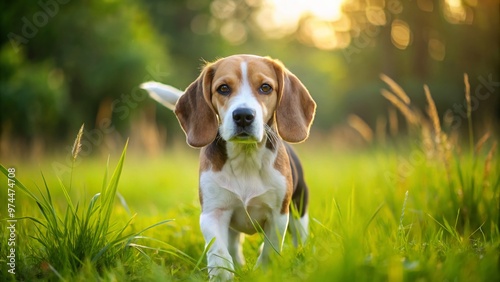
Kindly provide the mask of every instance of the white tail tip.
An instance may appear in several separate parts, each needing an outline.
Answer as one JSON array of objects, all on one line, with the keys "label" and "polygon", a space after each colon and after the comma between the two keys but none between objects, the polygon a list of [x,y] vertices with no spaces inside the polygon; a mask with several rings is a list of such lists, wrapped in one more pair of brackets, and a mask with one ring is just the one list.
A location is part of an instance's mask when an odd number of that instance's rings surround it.
[{"label": "white tail tip", "polygon": [[149,81],[141,84],[140,87],[146,90],[152,98],[166,107],[172,110],[175,110],[175,105],[180,97],[184,92],[174,87],[153,81]]}]

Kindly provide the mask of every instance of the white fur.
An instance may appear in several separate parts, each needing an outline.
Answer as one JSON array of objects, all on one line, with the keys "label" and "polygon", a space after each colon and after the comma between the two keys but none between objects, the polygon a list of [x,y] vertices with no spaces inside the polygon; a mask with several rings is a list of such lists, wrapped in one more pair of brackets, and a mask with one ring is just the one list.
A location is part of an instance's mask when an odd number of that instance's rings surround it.
[{"label": "white fur", "polygon": [[[253,94],[248,78],[247,63],[243,61],[240,66],[242,71],[242,81],[238,93],[231,98],[229,106],[225,112],[219,112],[221,119],[221,125],[219,129],[221,136],[224,140],[231,140],[237,132],[236,133],[237,127],[233,120],[232,114],[235,109],[242,108],[250,108],[256,111],[255,119],[251,125],[250,134],[255,138],[257,142],[261,142],[264,137],[264,131],[263,110],[257,99]],[[222,111],[222,109],[218,110]]]},{"label": "white fur", "polygon": [[211,275],[227,278],[232,276],[230,272],[221,270],[221,266],[234,270],[234,264],[245,264],[239,244],[240,232],[251,234],[263,230],[267,236],[262,253],[259,257],[257,265],[266,264],[275,251],[281,252],[283,240],[288,222],[288,213],[282,215],[280,212],[287,185],[285,177],[273,167],[276,153],[264,147],[252,151],[240,152],[235,148],[229,149],[233,146],[238,147],[249,146],[245,144],[232,144],[228,141],[228,160],[220,172],[205,171],[200,174],[200,187],[203,200],[203,209],[200,224],[206,242],[210,242],[215,237],[214,244],[207,254],[209,271]]}]

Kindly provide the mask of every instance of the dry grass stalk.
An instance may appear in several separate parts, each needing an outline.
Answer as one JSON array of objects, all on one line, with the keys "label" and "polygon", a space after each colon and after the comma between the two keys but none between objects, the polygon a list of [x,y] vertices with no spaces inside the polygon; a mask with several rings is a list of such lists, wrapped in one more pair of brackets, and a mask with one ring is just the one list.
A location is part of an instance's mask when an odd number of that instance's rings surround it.
[{"label": "dry grass stalk", "polygon": [[418,119],[408,106],[408,105],[402,102],[397,96],[390,92],[384,89],[381,89],[381,94],[399,110],[412,125],[417,125],[418,123]]},{"label": "dry grass stalk", "polygon": [[447,110],[442,117],[443,128],[448,129],[452,127],[454,120],[455,119],[453,111],[449,110]]},{"label": "dry grass stalk", "polygon": [[432,122],[435,133],[438,138],[440,138],[442,132],[439,118],[436,106],[435,105],[434,101],[430,93],[430,91],[427,85],[424,85],[424,89],[429,108],[428,109],[428,114]]},{"label": "dry grass stalk", "polygon": [[373,131],[365,121],[358,116],[354,114],[352,114],[348,116],[348,124],[357,131],[358,131],[363,138],[363,139],[369,143],[371,143],[371,142],[373,138]]},{"label": "dry grass stalk", "polygon": [[426,97],[428,104],[428,115],[430,119],[434,130],[435,136],[435,144],[444,164],[446,170],[448,182],[451,186],[451,144],[447,141],[447,136],[442,130],[439,117],[435,103],[432,97],[428,86],[424,84],[424,89]]},{"label": "dry grass stalk", "polygon": [[385,144],[386,138],[387,123],[387,119],[386,118],[382,116],[378,116],[376,122],[376,136],[378,140],[381,144]]},{"label": "dry grass stalk", "polygon": [[422,140],[422,144],[424,148],[424,152],[426,152],[426,156],[430,159],[434,157],[436,152],[436,150],[432,136],[429,126],[422,126],[421,129]]},{"label": "dry grass stalk", "polygon": [[469,137],[469,141],[470,151],[473,152],[474,144],[474,140],[472,124],[472,118],[471,114],[472,114],[471,104],[470,85],[467,73],[464,73],[465,94],[467,106],[467,117],[468,123]]},{"label": "dry grass stalk", "polygon": [[81,150],[81,139],[83,135],[84,124],[83,123],[78,133],[73,145],[72,150],[72,156],[74,162]]},{"label": "dry grass stalk", "polygon": [[475,147],[475,150],[474,150],[476,154],[479,153],[482,148],[484,144],[489,138],[491,134],[490,131],[488,131],[480,138]]},{"label": "dry grass stalk", "polygon": [[380,74],[380,78],[387,84],[388,84],[393,92],[407,105],[409,105],[411,101],[410,99],[400,85],[399,85],[393,80],[391,78],[384,74]]},{"label": "dry grass stalk", "polygon": [[397,112],[395,108],[390,106],[388,109],[389,123],[389,129],[392,136],[396,136],[398,133],[398,129],[399,127],[398,122],[399,124],[398,119]]},{"label": "dry grass stalk", "polygon": [[491,166],[492,160],[497,148],[497,141],[495,141],[490,150],[485,161],[485,164],[483,178],[483,182],[486,186],[488,182],[489,183],[488,179],[490,175],[491,171]]},{"label": "dry grass stalk", "polygon": [[470,85],[467,73],[464,73],[465,94],[467,105],[467,116],[470,117],[471,115],[472,110],[471,109],[471,100],[470,89]]}]

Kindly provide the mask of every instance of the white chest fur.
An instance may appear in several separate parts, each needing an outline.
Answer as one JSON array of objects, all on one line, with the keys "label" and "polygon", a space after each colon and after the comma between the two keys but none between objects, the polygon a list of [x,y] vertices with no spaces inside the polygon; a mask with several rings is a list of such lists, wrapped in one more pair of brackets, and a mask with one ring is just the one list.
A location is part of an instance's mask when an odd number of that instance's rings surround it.
[{"label": "white chest fur", "polygon": [[200,188],[203,200],[203,212],[209,212],[217,210],[228,210],[232,211],[230,227],[238,231],[250,234],[257,232],[248,217],[262,226],[271,215],[272,210],[279,211],[286,193],[286,178],[273,166],[277,154],[264,147],[257,149],[228,143],[228,158],[221,170],[216,172],[211,170],[202,172],[200,176]]}]

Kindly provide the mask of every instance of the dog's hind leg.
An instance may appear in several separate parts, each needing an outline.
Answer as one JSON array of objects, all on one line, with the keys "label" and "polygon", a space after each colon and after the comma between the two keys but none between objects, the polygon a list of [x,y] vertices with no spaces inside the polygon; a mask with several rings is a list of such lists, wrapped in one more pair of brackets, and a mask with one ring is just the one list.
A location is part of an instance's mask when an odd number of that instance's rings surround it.
[{"label": "dog's hind leg", "polygon": [[294,246],[297,247],[300,245],[304,245],[307,239],[309,231],[308,232],[309,224],[309,217],[307,212],[306,212],[301,216],[297,214],[291,213],[290,218],[289,227],[288,227],[290,232],[292,236]]}]

